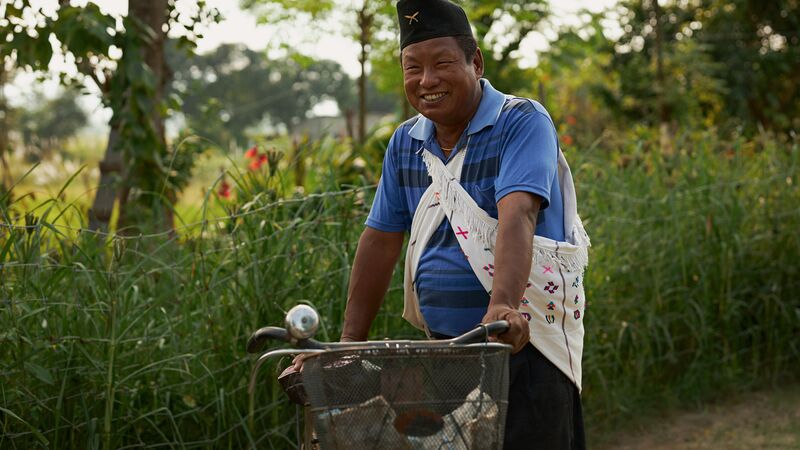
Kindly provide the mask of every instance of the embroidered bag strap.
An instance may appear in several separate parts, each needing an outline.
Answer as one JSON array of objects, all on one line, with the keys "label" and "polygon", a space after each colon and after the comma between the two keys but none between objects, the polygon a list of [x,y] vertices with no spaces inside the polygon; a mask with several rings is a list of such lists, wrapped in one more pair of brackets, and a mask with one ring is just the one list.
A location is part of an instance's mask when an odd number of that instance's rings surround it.
[{"label": "embroidered bag strap", "polygon": [[[538,349],[581,389],[581,361],[583,342],[583,323],[584,294],[581,282],[583,270],[588,261],[586,245],[561,242],[539,236],[534,236],[533,257],[529,276],[519,310],[529,323],[532,344]],[[433,185],[439,189],[441,206],[474,273],[485,289],[491,296],[494,273],[494,251],[498,222],[482,209],[477,204],[439,159],[428,152],[423,155]],[[563,164],[559,164],[560,181],[572,199],[563,198],[564,202],[573,205],[565,207],[565,214],[572,210],[571,226],[582,228],[575,207],[574,189],[571,185],[571,177],[562,155],[559,151]]]},{"label": "embroidered bag strap", "polygon": [[[436,183],[432,183],[424,193],[418,205],[413,218],[404,266],[404,303],[403,318],[419,329],[423,330],[430,337],[429,331],[420,310],[418,298],[416,291],[415,279],[419,260],[431,237],[441,223],[445,216],[444,210],[440,206],[440,191]],[[448,163],[445,170],[460,177],[464,159],[464,151],[458,151]]]}]

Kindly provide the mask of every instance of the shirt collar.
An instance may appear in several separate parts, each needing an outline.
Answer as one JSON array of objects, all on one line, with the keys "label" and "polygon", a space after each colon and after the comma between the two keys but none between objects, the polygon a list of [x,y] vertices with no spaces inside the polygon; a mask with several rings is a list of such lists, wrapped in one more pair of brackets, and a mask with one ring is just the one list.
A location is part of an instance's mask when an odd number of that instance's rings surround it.
[{"label": "shirt collar", "polygon": [[[489,126],[493,126],[497,121],[505,101],[505,95],[493,88],[488,80],[482,78],[480,81],[482,88],[482,97],[478,108],[471,120],[468,127],[467,134],[470,135],[474,134]],[[432,136],[435,130],[435,126],[433,122],[420,114],[419,118],[412,128],[408,132],[409,136],[418,140],[425,141]]]}]

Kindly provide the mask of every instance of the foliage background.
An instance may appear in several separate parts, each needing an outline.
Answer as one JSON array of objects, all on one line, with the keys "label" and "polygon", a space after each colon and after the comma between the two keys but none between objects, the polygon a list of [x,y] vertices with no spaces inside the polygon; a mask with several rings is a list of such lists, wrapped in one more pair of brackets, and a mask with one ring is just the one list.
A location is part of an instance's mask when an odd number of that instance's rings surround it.
[{"label": "foliage background", "polygon": [[[372,110],[394,110],[397,116],[371,130],[362,146],[353,134],[312,137],[288,133],[319,99],[337,99],[341,110],[356,104],[357,86],[335,64],[294,54],[279,59],[232,46],[201,56],[173,55],[172,98],[163,112],[185,126],[171,138],[165,153],[185,158],[166,175],[179,182],[174,228],[165,231],[141,221],[138,233],[88,230],[87,212],[97,181],[96,165],[105,142],[46,133],[56,107],[4,115],[12,138],[4,149],[10,176],[0,192],[0,416],[2,448],[292,448],[295,413],[273,380],[285,361],[265,369],[255,397],[248,397],[245,385],[254,360],[243,352],[246,337],[259,326],[281,324],[284,312],[299,301],[315,305],[324,317],[320,339],[338,338],[353,253],[379,177],[382,154],[392,130],[408,113],[397,89],[396,52],[379,27],[371,31],[369,83],[385,91]],[[796,101],[798,5],[794,2],[698,1],[665,3],[623,1],[604,14],[584,14],[582,26],[563,25],[535,68],[520,67],[519,38],[547,25],[551,14],[545,2],[475,2],[470,9],[487,56],[492,82],[514,93],[540,99],[552,113],[575,178],[582,216],[593,241],[587,287],[584,401],[591,440],[633,418],[650,415],[671,406],[700,403],[753,388],[796,381],[800,311],[798,271],[800,208]],[[401,320],[401,280],[397,272],[371,336],[422,337]],[[248,2],[286,12],[300,5],[312,20],[331,20],[332,2]],[[250,96],[273,100],[288,91],[287,103],[269,100],[249,111],[236,110]],[[621,23],[621,36],[610,37],[603,22],[611,18]],[[256,126],[262,120],[284,126],[268,132]],[[49,152],[24,150],[44,142],[53,148]],[[235,89],[251,80],[263,80],[248,91]],[[224,110],[235,124],[221,126]],[[58,110],[74,107],[67,95]],[[351,19],[361,11],[357,6],[346,11]],[[79,118],[73,110],[59,117]]]}]

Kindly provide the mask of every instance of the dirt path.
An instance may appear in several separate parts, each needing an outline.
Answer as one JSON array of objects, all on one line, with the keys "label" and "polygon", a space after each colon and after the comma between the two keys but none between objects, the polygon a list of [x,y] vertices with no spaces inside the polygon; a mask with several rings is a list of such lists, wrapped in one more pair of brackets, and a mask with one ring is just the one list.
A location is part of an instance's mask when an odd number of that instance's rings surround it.
[{"label": "dirt path", "polygon": [[613,435],[595,448],[602,450],[638,450],[642,449],[673,450],[695,450],[782,449],[800,449],[800,385],[795,384],[791,386],[774,390],[748,394],[707,406],[700,410],[671,413],[660,419],[650,421],[638,429]]}]

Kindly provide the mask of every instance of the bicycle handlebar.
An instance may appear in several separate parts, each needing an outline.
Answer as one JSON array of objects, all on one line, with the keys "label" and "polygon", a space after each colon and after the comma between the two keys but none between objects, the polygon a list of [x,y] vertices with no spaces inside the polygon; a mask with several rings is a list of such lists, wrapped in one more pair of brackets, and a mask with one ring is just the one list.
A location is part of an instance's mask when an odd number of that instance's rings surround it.
[{"label": "bicycle handlebar", "polygon": [[507,321],[501,320],[485,324],[481,324],[474,329],[454,338],[445,340],[393,340],[350,342],[322,342],[312,339],[295,339],[285,329],[271,326],[261,328],[254,332],[248,340],[246,349],[248,353],[258,353],[262,351],[268,340],[280,340],[291,344],[300,349],[321,350],[352,348],[377,348],[395,345],[430,345],[467,344],[488,341],[489,336],[503,333],[508,331],[509,325]]}]

